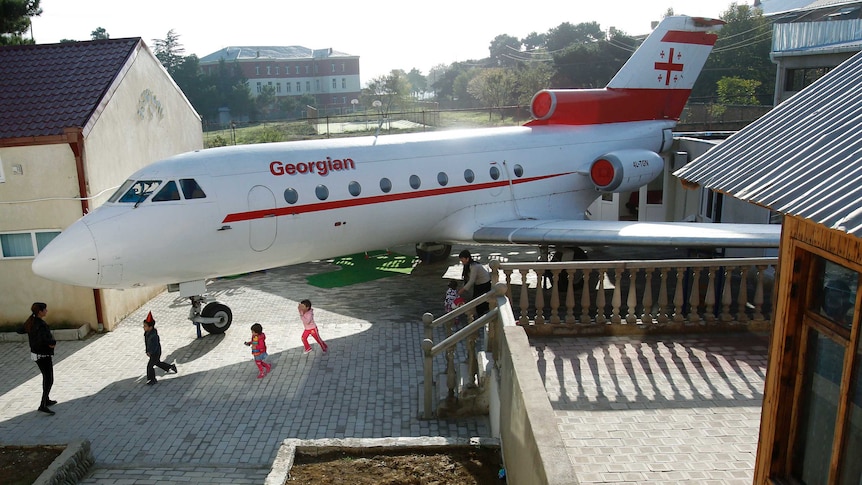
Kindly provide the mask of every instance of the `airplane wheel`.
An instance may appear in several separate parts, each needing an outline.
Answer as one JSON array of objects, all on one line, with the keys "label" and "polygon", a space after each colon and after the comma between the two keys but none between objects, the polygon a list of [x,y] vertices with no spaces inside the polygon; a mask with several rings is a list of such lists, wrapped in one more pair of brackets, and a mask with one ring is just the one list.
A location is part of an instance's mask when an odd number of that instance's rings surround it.
[{"label": "airplane wheel", "polygon": [[428,243],[416,244],[416,251],[417,255],[422,261],[429,262],[444,260],[450,255],[452,246],[448,244]]},{"label": "airplane wheel", "polygon": [[212,334],[220,334],[225,332],[230,326],[232,322],[232,313],[228,306],[214,302],[206,305],[201,312],[202,317],[214,317],[222,319],[220,323],[203,323],[202,326],[208,332]]}]

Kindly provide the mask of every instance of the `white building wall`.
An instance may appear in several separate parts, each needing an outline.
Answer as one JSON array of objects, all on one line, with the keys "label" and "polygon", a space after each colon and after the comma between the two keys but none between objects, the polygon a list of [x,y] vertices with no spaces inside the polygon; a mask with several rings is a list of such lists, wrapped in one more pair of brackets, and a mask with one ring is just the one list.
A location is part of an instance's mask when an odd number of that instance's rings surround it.
[{"label": "white building wall", "polygon": [[[0,148],[0,163],[6,176],[4,182],[0,184],[0,233],[17,233],[25,231],[59,231],[81,216],[81,212],[74,156],[68,144],[56,144],[27,147],[12,147]],[[31,268],[32,257],[0,259],[0,324],[21,324],[30,314],[30,305],[37,300],[49,304],[49,321],[54,323],[67,322],[79,325],[96,320],[91,289],[56,284],[33,275]]]},{"label": "white building wall", "polygon": [[[95,196],[89,203],[91,209],[103,204],[131,174],[149,163],[183,152],[201,149],[203,145],[200,117],[149,50],[141,49],[105,100],[103,110],[95,116],[84,130],[84,163],[88,193]],[[74,154],[67,143],[52,145],[0,148],[0,157],[6,182],[0,183],[0,202],[16,202],[0,205],[0,232],[31,230],[61,230],[82,216],[81,208]],[[68,322],[88,325],[95,330],[101,322],[110,331],[122,318],[165,289],[160,287],[126,291],[100,290],[104,322],[97,321],[93,289],[63,285],[35,276],[31,270],[32,257],[0,261],[0,323],[20,323],[27,318],[32,301],[45,301],[49,306],[50,323]],[[23,200],[63,196],[64,200],[27,203]],[[15,163],[22,166],[24,175],[12,175]]]},{"label": "white building wall", "polygon": [[[95,194],[106,191],[90,203],[92,208],[99,206],[112,195],[113,190],[105,190],[121,185],[132,173],[153,162],[176,154],[204,148],[200,118],[155,57],[147,50],[140,50],[132,65],[111,97],[103,112],[95,121],[85,143],[87,181],[90,193]],[[126,316],[165,288],[158,287],[133,290],[102,290],[102,308],[105,328],[110,330]],[[157,227],[141,229],[157,231]]]}]

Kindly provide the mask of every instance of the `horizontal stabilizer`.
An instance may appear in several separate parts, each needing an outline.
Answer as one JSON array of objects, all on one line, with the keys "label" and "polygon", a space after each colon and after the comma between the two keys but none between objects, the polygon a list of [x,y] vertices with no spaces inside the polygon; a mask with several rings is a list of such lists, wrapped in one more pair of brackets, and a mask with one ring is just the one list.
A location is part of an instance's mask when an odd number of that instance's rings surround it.
[{"label": "horizontal stabilizer", "polygon": [[770,224],[750,224],[614,221],[572,220],[512,220],[485,226],[474,233],[473,239],[478,243],[542,244],[597,246],[602,245],[631,246],[767,248],[779,247],[781,226]]}]

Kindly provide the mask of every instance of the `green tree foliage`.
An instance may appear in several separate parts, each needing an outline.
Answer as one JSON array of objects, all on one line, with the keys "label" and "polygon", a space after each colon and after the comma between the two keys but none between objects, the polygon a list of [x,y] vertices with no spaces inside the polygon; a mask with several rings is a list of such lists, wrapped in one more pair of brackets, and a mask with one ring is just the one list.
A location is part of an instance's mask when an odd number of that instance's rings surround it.
[{"label": "green tree foliage", "polygon": [[427,90],[428,84],[427,78],[417,69],[413,68],[407,75],[407,81],[411,87],[411,92],[414,97],[419,98],[423,96]]},{"label": "green tree foliage", "polygon": [[496,37],[490,44],[489,48],[490,56],[490,65],[499,67],[516,65],[518,61],[516,55],[521,50],[522,42],[515,37],[509,35],[501,34]]},{"label": "green tree foliage", "polygon": [[515,73],[516,79],[516,99],[513,100],[517,105],[524,106],[529,104],[532,98],[537,92],[550,86],[550,81],[553,74],[553,69],[548,63],[540,62],[533,62],[526,64],[522,64]]},{"label": "green tree foliage", "polygon": [[152,39],[153,43],[153,51],[155,55],[168,72],[173,76],[174,72],[180,67],[184,60],[183,54],[185,50],[183,46],[179,41],[180,35],[175,33],[173,29],[168,31],[165,39]]},{"label": "green tree foliage", "polygon": [[234,118],[247,116],[254,117],[257,113],[257,107],[252,97],[245,78],[241,74],[241,70],[238,65],[230,65],[222,60],[212,74],[204,74],[200,67],[199,58],[195,55],[183,57],[184,48],[179,41],[180,36],[171,29],[165,39],[153,39],[153,52],[186,96],[197,112],[206,120],[217,120],[220,108],[228,108]]},{"label": "green tree foliage", "polygon": [[105,28],[99,27],[91,32],[91,40],[100,40],[109,39],[110,37]]},{"label": "green tree foliage", "polygon": [[275,87],[268,85],[264,85],[254,100],[256,109],[262,119],[266,120],[275,119],[275,115],[278,111],[276,99]]},{"label": "green tree foliage", "polygon": [[747,5],[731,4],[721,17],[726,23],[718,32],[718,39],[701,75],[693,87],[692,101],[713,102],[717,94],[717,82],[723,78],[736,78],[759,81],[759,87],[756,94],[761,104],[772,104],[774,89],[775,67],[769,56],[772,40],[772,27],[770,22],[762,16],[761,11]]},{"label": "green tree foliage", "polygon": [[382,111],[387,113],[396,109],[402,109],[406,106],[411,94],[412,88],[404,71],[399,69],[395,69],[385,76],[380,76],[369,81],[367,88],[363,89],[362,96],[364,105],[371,106],[374,101],[380,101]]},{"label": "green tree foliage", "polygon": [[738,77],[724,77],[717,82],[717,86],[718,102],[725,105],[737,104],[738,105],[759,105],[760,103],[756,94],[761,82],[757,80],[749,79],[742,79]]},{"label": "green tree foliage", "polygon": [[538,48],[545,46],[546,42],[547,34],[538,34],[537,32],[533,32],[520,41],[527,51],[531,51]]},{"label": "green tree foliage", "polygon": [[563,88],[600,88],[604,87],[628,59],[636,48],[636,41],[619,30],[611,29],[609,40],[604,40],[595,30],[599,26],[593,22],[588,24],[579,24],[577,31],[588,34],[580,36],[578,41],[556,51],[553,55],[555,74],[552,79],[552,86]]},{"label": "green tree foliage", "polygon": [[574,25],[568,22],[564,22],[557,27],[550,29],[546,36],[545,48],[552,53],[568,48],[573,45],[591,43],[605,39],[605,34],[601,29],[598,23],[594,22],[581,23]]},{"label": "green tree foliage", "polygon": [[0,45],[12,45],[33,44],[34,40],[25,38],[24,35],[30,30],[32,17],[41,15],[40,0],[0,0]]},{"label": "green tree foliage", "polygon": [[507,105],[516,94],[516,88],[517,84],[516,77],[509,69],[501,68],[491,68],[487,69],[481,69],[478,74],[471,79],[467,85],[467,92],[482,103],[486,107],[499,107]]}]

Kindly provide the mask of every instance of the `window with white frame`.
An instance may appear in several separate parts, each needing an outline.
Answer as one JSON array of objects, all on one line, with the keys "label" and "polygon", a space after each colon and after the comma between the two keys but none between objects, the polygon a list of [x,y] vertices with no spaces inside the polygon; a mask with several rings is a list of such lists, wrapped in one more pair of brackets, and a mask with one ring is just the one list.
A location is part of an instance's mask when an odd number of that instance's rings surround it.
[{"label": "window with white frame", "polygon": [[4,183],[5,181],[5,177],[3,167],[2,159],[0,159],[0,183]]},{"label": "window with white frame", "polygon": [[4,233],[0,234],[0,259],[33,258],[52,240],[61,233],[59,231],[31,231],[27,232]]}]

